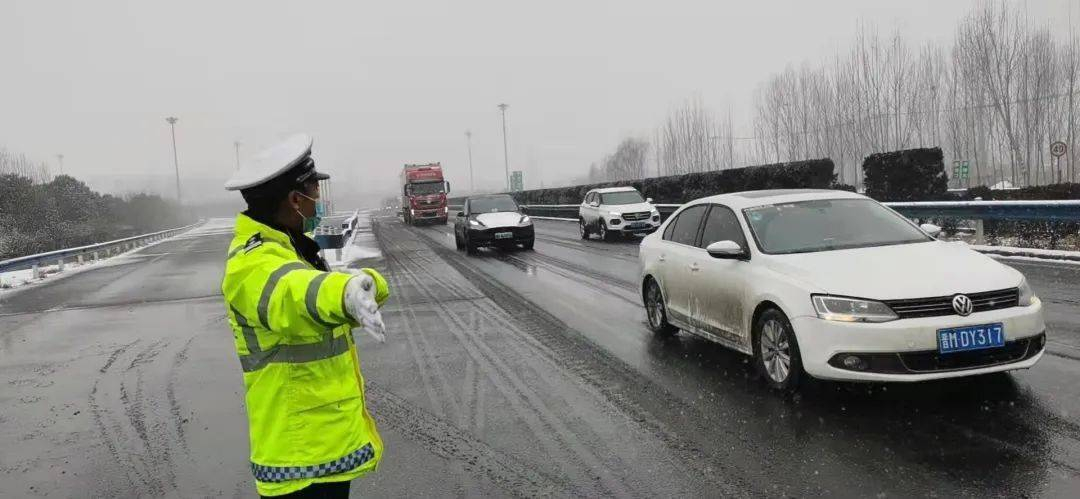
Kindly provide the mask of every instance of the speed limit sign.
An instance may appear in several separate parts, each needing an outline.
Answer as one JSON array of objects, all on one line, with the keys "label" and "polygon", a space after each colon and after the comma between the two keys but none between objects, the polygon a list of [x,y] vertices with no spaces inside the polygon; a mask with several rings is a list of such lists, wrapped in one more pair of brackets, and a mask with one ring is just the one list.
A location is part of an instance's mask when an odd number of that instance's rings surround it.
[{"label": "speed limit sign", "polygon": [[1060,157],[1066,154],[1067,149],[1067,145],[1061,141],[1055,141],[1050,146],[1050,152],[1052,156],[1056,157]]}]

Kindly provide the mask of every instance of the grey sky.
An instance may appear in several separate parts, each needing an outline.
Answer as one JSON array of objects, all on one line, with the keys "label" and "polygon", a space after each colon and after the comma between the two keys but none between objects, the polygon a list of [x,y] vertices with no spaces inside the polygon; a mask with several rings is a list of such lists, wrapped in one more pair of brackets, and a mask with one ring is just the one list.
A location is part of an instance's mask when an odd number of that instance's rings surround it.
[{"label": "grey sky", "polygon": [[[296,130],[314,134],[318,164],[356,192],[393,191],[402,162],[442,161],[455,187],[468,186],[464,131],[472,129],[478,188],[503,184],[501,135],[497,103],[508,102],[512,167],[525,168],[528,187],[537,187],[541,173],[547,183],[582,173],[627,134],[649,134],[672,104],[699,93],[714,110],[731,104],[739,117],[745,113],[753,88],[770,73],[845,49],[861,18],[887,31],[898,28],[914,40],[947,40],[972,3],[958,0],[720,1],[566,1],[524,2],[504,0],[354,2],[344,1],[72,1],[4,0],[0,5],[0,146],[51,162],[64,152],[66,171],[107,190],[171,187],[171,149],[165,115],[177,115],[181,168],[190,197],[226,197],[219,185],[234,168],[233,140],[241,140],[243,156]],[[1028,0],[1032,19],[1046,19],[1056,29],[1068,29],[1070,0]],[[1073,7],[1073,18],[1080,21],[1080,7]]]}]

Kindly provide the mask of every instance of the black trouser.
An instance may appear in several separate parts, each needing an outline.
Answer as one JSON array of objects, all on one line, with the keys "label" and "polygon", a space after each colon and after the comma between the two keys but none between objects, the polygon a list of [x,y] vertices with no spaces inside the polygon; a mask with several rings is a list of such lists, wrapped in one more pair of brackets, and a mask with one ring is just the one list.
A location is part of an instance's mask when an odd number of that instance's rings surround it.
[{"label": "black trouser", "polygon": [[[341,482],[317,483],[295,492],[280,496],[273,496],[273,499],[335,499],[348,498],[350,489],[350,481],[343,481]],[[259,496],[265,499],[270,499],[270,496]]]}]

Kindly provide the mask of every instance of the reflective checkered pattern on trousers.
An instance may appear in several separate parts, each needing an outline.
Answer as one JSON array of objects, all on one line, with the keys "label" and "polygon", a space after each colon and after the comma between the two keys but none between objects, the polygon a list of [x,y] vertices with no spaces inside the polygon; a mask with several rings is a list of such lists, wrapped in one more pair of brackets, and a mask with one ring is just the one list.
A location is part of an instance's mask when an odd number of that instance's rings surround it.
[{"label": "reflective checkered pattern on trousers", "polygon": [[290,480],[308,478],[314,478],[341,473],[352,470],[363,465],[374,457],[374,450],[370,443],[343,457],[333,461],[317,465],[305,466],[289,466],[283,467],[259,465],[252,462],[252,469],[256,480],[264,482],[280,482]]}]

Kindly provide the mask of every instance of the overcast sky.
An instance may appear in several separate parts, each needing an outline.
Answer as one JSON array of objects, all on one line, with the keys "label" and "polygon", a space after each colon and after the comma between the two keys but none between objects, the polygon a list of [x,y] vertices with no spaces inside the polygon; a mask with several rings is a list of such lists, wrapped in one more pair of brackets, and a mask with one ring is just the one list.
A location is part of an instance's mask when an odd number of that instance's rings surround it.
[{"label": "overcast sky", "polygon": [[[59,152],[65,154],[65,171],[107,190],[171,187],[172,153],[166,116],[176,115],[181,177],[191,184],[184,197],[221,197],[220,185],[235,167],[233,141],[241,141],[241,157],[299,130],[314,134],[317,164],[355,191],[393,193],[402,163],[441,161],[456,188],[469,185],[464,130],[472,129],[477,188],[492,188],[503,184],[502,143],[497,103],[507,102],[511,167],[525,169],[528,188],[582,174],[628,134],[650,135],[670,107],[695,94],[716,110],[732,105],[738,117],[745,115],[754,86],[786,65],[818,60],[846,48],[861,20],[875,24],[885,32],[900,28],[912,41],[950,40],[959,20],[973,4],[962,0],[605,1],[565,0],[352,1],[98,0],[91,1],[1,0],[0,11],[0,146],[54,163]],[[1071,0],[1027,0],[1030,16],[1067,31]],[[1080,23],[1080,6],[1072,6],[1074,22]]]}]

